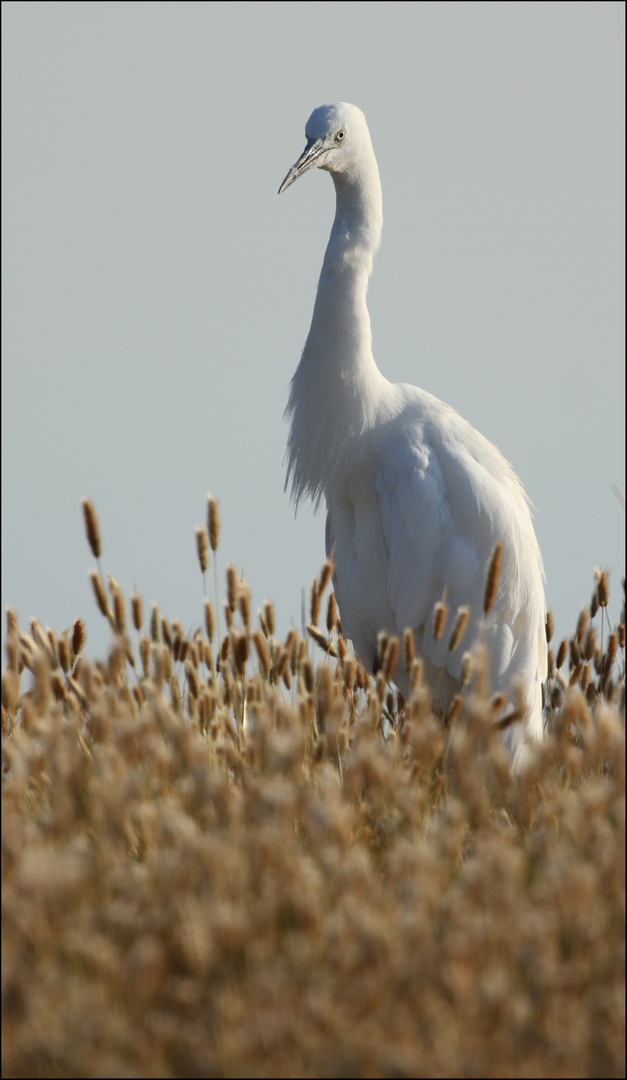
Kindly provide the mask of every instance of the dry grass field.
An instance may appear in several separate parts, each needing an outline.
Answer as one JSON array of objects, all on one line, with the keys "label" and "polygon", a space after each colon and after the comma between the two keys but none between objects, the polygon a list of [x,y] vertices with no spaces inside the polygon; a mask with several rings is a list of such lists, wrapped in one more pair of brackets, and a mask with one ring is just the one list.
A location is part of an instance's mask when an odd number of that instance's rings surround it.
[{"label": "dry grass field", "polygon": [[[84,504],[88,538],[98,565],[91,576],[98,605],[112,626],[111,649],[102,662],[87,658],[81,620],[63,634],[32,623],[23,630],[9,608],[2,690],[3,746],[2,826],[2,1075],[6,1077],[378,1077],[618,1077],[624,1075],[624,823],[625,819],[624,624],[608,625],[606,576],[598,574],[592,603],[579,615],[570,641],[550,643],[546,738],[521,776],[514,777],[494,722],[500,703],[490,697],[480,654],[469,660],[467,691],[444,724],[434,717],[409,642],[381,641],[381,672],[369,678],[343,642],[326,567],[312,589],[310,633],[277,636],[271,605],[254,615],[246,585],[229,566],[224,605],[204,599],[203,627],[190,634],[155,608],[149,613],[100,570],[100,536],[92,508]],[[211,594],[219,522],[212,502],[207,529],[197,531],[198,557]],[[414,690],[405,703],[385,683],[397,649],[403,650]]]}]

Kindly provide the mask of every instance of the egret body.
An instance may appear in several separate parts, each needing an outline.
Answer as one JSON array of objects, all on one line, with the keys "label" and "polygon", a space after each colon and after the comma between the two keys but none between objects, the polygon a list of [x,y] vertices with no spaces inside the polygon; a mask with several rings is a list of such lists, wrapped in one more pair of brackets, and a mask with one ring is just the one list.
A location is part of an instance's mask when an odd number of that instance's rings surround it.
[{"label": "egret body", "polygon": [[[525,744],[542,736],[541,685],[546,676],[545,607],[542,560],[532,523],[528,500],[516,475],[499,450],[449,407],[428,393],[411,385],[390,383],[378,370],[373,355],[366,292],[382,227],[382,199],[378,169],[364,115],[353,104],[337,103],[316,108],[306,124],[307,146],[282,183],[279,194],[311,167],[329,171],[335,185],[336,211],[318,285],[310,330],[292,383],[286,414],[291,423],[287,451],[287,478],[295,503],[308,494],[317,505],[324,495],[327,507],[326,550],[334,553],[334,586],[344,631],[369,671],[376,664],[379,630],[397,634],[411,627],[437,711],[444,714],[453,696],[461,690],[462,654],[481,638],[488,648],[493,689],[504,691],[513,704],[517,682],[527,703],[523,720],[507,729],[504,738],[519,759]],[[497,596],[487,617],[483,610],[486,575],[492,553],[498,540],[503,544]],[[471,609],[467,628],[459,647],[449,652],[450,632],[457,609],[464,604]],[[434,608],[445,590],[449,619],[440,640],[434,640]],[[393,677],[403,691],[408,687],[400,666]]]}]

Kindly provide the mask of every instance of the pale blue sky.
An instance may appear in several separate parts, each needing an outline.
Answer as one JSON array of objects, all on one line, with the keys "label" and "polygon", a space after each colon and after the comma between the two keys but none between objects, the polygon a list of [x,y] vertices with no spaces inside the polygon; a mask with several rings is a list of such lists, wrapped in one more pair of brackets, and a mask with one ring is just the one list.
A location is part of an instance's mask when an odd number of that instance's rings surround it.
[{"label": "pale blue sky", "polygon": [[85,617],[91,652],[102,653],[107,634],[86,578],[93,561],[84,538],[79,498],[90,495],[100,516],[104,568],[189,628],[202,620],[202,591],[193,528],[204,519],[207,490],[218,495],[223,523],[219,560],[245,567],[256,606],[273,596],[281,633],[300,620],[300,596],[324,559],[324,517],[303,506],[295,520],[283,488],[287,388],[308,329],[318,275],[334,208],[329,176],[313,172],[278,199],[278,185],[304,146],[304,124],[313,107],[332,100],[351,100],[366,113],[382,175],[385,225],[369,294],[375,357],[386,377],[419,385],[453,405],[511,460],[536,508],[535,521],[558,630],[568,631],[591,592],[594,565],[610,567],[616,608],[624,566],[624,513],[611,485],[624,492],[624,5],[620,3],[7,3],[3,4],[3,76],[2,602],[57,629]]}]

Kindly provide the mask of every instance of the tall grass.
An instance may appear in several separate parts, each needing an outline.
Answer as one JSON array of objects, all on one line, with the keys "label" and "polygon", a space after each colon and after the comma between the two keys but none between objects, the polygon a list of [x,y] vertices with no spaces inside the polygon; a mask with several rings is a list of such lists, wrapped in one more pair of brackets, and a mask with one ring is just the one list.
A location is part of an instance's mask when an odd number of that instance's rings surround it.
[{"label": "tall grass", "polygon": [[[113,633],[109,655],[99,662],[85,656],[82,621],[66,632],[45,631],[35,620],[23,631],[10,608],[7,620],[7,664],[2,677],[3,761],[2,1076],[316,1076],[611,1077],[624,1075],[624,624],[607,626],[607,577],[598,574],[592,605],[580,614],[571,639],[550,648],[546,736],[520,777],[514,777],[494,721],[503,703],[491,698],[480,654],[474,657],[469,695],[456,703],[445,726],[433,715],[411,639],[381,639],[378,678],[370,679],[343,640],[327,563],[312,589],[308,641],[293,630],[278,637],[270,603],[253,618],[247,585],[229,566],[221,638],[216,603],[204,597],[201,626],[192,635],[153,607],[147,622],[137,593],[128,606],[119,583],[101,572],[98,522],[90,505],[85,511],[89,543],[98,565],[91,575],[97,604]],[[400,652],[410,674],[411,698],[404,702],[385,682]],[[203,577],[211,556],[197,531],[197,549]],[[209,547],[215,560],[218,542],[216,505]]]}]

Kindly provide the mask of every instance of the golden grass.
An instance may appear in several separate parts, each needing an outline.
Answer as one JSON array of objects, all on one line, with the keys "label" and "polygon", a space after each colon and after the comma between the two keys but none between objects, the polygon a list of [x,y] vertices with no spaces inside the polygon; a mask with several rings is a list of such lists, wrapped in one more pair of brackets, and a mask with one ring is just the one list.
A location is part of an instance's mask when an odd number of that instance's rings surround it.
[{"label": "golden grass", "polygon": [[[515,779],[493,721],[498,712],[475,657],[468,699],[457,703],[447,728],[432,715],[411,642],[402,643],[413,692],[405,703],[379,678],[371,681],[340,635],[334,603],[326,605],[325,632],[313,627],[324,652],[316,662],[297,632],[276,638],[271,604],[252,627],[248,587],[228,568],[227,634],[212,645],[215,622],[211,602],[200,606],[204,626],[191,635],[153,609],[146,635],[139,596],[131,597],[134,646],[121,587],[95,570],[97,604],[112,626],[109,657],[98,663],[83,655],[84,628],[55,635],[34,623],[23,632],[11,610],[7,619],[7,665],[2,677],[3,729],[2,1076],[314,1076],[609,1077],[624,1076],[624,628],[596,630],[586,611],[547,685],[548,733],[523,776]],[[607,578],[598,577],[596,623],[607,617]],[[327,567],[311,593],[315,621],[331,570]],[[380,641],[384,670],[392,670],[399,643]],[[92,551],[98,531],[95,515],[86,515]],[[217,504],[213,501],[211,551],[217,547]],[[202,539],[197,546],[203,575],[208,553]]]}]

